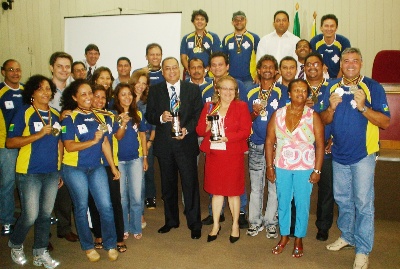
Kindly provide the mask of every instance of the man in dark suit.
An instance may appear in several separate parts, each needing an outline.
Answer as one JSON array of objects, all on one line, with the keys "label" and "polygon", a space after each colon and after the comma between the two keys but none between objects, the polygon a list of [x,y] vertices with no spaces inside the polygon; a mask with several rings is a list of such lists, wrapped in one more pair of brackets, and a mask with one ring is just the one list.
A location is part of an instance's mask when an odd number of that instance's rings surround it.
[{"label": "man in dark suit", "polygon": [[[201,222],[200,207],[199,186],[197,172],[197,162],[196,158],[199,152],[197,137],[195,130],[202,108],[202,102],[199,88],[197,85],[184,81],[180,81],[179,66],[178,60],[172,57],[168,57],[162,61],[162,70],[165,81],[150,87],[147,103],[147,109],[145,117],[150,124],[156,125],[156,132],[153,153],[157,156],[160,167],[162,192],[165,214],[165,225],[158,230],[159,233],[167,233],[173,228],[179,228],[178,187],[178,170],[181,178],[182,191],[184,196],[185,212],[188,227],[191,231],[191,239],[199,239],[201,236]],[[172,127],[171,105],[178,96],[180,123],[182,134],[176,137],[171,137]]]}]

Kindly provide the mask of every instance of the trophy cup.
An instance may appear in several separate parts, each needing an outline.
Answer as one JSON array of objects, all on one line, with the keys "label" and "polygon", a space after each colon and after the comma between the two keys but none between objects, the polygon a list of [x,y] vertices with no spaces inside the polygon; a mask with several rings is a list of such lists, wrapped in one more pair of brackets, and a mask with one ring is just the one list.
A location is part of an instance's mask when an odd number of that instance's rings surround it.
[{"label": "trophy cup", "polygon": [[211,122],[211,133],[210,140],[213,141],[217,141],[221,139],[221,135],[220,133],[218,121],[219,117],[219,115],[215,114],[213,115],[208,115],[207,118],[208,121]]},{"label": "trophy cup", "polygon": [[172,123],[171,136],[174,137],[178,137],[182,135],[182,131],[180,125],[180,118],[178,110],[177,112],[171,112],[172,118]]}]

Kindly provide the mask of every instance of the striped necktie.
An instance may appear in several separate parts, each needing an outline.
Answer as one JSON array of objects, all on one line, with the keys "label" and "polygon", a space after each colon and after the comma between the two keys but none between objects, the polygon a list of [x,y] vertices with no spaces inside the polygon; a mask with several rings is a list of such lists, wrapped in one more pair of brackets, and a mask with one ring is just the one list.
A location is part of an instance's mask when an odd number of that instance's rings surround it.
[{"label": "striped necktie", "polygon": [[90,66],[88,71],[86,80],[89,81],[91,80],[92,76],[92,66],[91,68]]},{"label": "striped necktie", "polygon": [[177,96],[176,91],[174,86],[171,86],[171,90],[172,92],[170,102],[170,106],[171,112],[178,112],[179,110],[179,105],[180,107],[179,101]]},{"label": "striped necktie", "polygon": [[304,65],[303,63],[300,67],[300,71],[298,77],[300,79],[304,79]]}]

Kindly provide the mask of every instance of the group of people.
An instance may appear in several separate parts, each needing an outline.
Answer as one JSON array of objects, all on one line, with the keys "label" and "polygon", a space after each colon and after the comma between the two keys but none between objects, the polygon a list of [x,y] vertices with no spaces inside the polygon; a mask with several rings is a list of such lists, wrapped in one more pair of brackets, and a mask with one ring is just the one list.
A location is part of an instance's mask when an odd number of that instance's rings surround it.
[{"label": "group of people", "polygon": [[[246,29],[247,18],[243,10],[232,14],[233,31],[222,39],[206,29],[209,17],[204,10],[195,10],[190,18],[196,30],[182,38],[180,59],[186,79],[181,81],[179,60],[171,56],[162,59],[162,47],[154,42],[145,48],[148,65],[131,73],[131,60],[125,57],[117,59],[118,79],[114,78],[109,68],[96,65],[100,55],[99,49],[94,43],[87,46],[84,61],[73,62],[72,57],[64,52],[56,52],[50,58],[51,79],[38,75],[30,77],[25,85],[20,84],[21,67],[15,59],[6,60],[1,69],[5,81],[0,87],[1,124],[0,139],[1,219],[3,235],[10,235],[9,244],[13,261],[19,264],[27,263],[22,246],[28,231],[35,223],[34,264],[54,268],[60,264],[49,255],[49,232],[52,207],[58,220],[57,235],[70,241],[79,241],[89,260],[96,261],[101,258],[96,249],[106,248],[110,260],[116,260],[119,254],[128,250],[124,241],[131,235],[140,240],[145,226],[144,207],[155,208],[154,155],[158,159],[161,175],[161,189],[164,206],[165,224],[157,232],[166,233],[180,225],[179,210],[178,174],[181,180],[184,211],[192,240],[201,238],[202,225],[212,225],[206,242],[216,241],[223,221],[226,195],[233,220],[229,240],[233,244],[240,239],[240,229],[246,229],[246,235],[255,236],[265,228],[267,238],[282,237],[272,250],[273,254],[282,254],[291,237],[295,237],[292,257],[303,257],[303,240],[307,231],[312,185],[318,183],[317,228],[316,240],[327,241],[333,221],[334,201],[339,205],[338,227],[342,233],[338,240],[326,246],[328,250],[337,251],[347,247],[355,247],[356,255],[353,268],[367,268],[373,244],[374,224],[374,189],[373,184],[376,153],[379,149],[378,129],[389,127],[390,115],[384,90],[380,84],[360,74],[362,63],[361,51],[350,46],[349,39],[335,33],[339,22],[334,14],[321,17],[321,33],[310,40],[300,39],[289,32],[289,15],[284,10],[274,13],[274,31],[261,38]],[[205,154],[204,189],[210,196],[209,215],[201,221],[198,158],[200,150]],[[15,176],[21,200],[22,213],[15,226],[13,193]],[[245,152],[248,156],[251,191],[248,205],[245,185]],[[78,236],[71,231],[71,213],[72,203]],[[267,179],[268,198],[264,212],[264,191]]]}]

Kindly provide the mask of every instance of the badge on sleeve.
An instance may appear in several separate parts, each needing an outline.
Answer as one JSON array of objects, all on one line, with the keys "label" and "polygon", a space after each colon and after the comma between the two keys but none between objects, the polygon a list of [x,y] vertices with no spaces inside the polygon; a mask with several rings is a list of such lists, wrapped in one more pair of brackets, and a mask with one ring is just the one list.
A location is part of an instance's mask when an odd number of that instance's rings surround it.
[{"label": "badge on sleeve", "polygon": [[41,122],[33,122],[34,126],[34,128],[35,132],[39,132],[43,127],[43,123]]},{"label": "badge on sleeve", "polygon": [[14,106],[13,101],[5,101],[5,108],[8,109],[14,109]]},{"label": "badge on sleeve", "polygon": [[79,125],[77,126],[78,130],[79,133],[82,134],[87,133],[88,131],[87,126],[84,124]]}]

